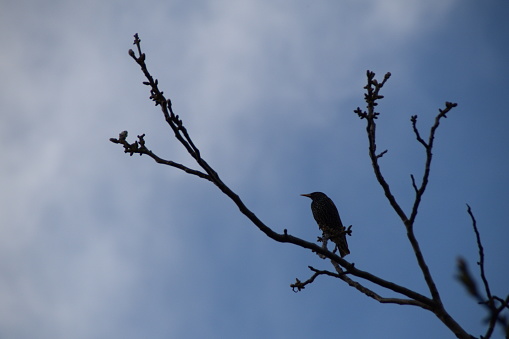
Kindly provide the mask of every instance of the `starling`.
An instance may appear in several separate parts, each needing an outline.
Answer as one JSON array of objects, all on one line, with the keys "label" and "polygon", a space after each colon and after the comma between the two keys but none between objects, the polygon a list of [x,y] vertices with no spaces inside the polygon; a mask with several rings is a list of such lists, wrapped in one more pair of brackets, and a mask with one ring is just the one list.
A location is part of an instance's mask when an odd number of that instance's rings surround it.
[{"label": "starling", "polygon": [[322,239],[325,248],[328,238],[336,244],[342,258],[350,253],[345,234],[345,228],[343,225],[336,207],[332,200],[325,194],[321,192],[315,192],[308,194],[301,194],[312,199],[311,208],[313,216],[323,233],[323,239]]}]

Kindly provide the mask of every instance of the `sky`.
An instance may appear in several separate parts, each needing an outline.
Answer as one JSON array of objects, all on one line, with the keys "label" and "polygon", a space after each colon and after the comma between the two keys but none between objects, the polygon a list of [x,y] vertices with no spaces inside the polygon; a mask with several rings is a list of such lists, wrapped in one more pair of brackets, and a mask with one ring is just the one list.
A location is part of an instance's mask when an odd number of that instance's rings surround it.
[{"label": "sky", "polygon": [[[62,1],[0,0],[0,141],[4,148],[0,164],[0,338],[296,338],[453,338],[452,334],[434,315],[416,307],[380,304],[334,278],[320,277],[299,294],[292,291],[289,284],[312,276],[307,266],[332,270],[331,265],[305,249],[272,241],[254,227],[213,184],[170,167],[159,165],[147,157],[129,156],[108,139],[127,129],[130,141],[143,132],[149,148],[161,157],[198,168],[176,141],[150,96],[138,66],[128,55],[135,33],[139,33],[149,67],[206,159],[221,177],[268,226],[314,242],[319,233],[310,211],[310,200],[299,195],[321,190],[335,201],[344,223],[353,226],[348,259],[361,269],[429,296],[403,228],[376,181],[368,157],[365,124],[352,111],[365,105],[362,94],[368,68],[381,77],[391,71],[379,105],[378,148],[389,150],[381,160],[382,170],[401,206],[408,212],[413,198],[410,174],[423,175],[424,151],[413,135],[409,117],[417,114],[420,131],[426,137],[437,113],[447,100],[459,103],[437,130],[430,181],[414,228],[447,311],[472,335],[484,335],[484,312],[455,279],[456,260],[461,255],[477,273],[478,252],[466,203],[474,209],[485,250],[486,271],[493,293],[504,298],[509,292],[508,256],[509,118],[506,101],[509,72],[509,3],[505,1],[444,0],[330,1],[243,0],[237,1]],[[395,294],[360,280],[384,297]]]}]

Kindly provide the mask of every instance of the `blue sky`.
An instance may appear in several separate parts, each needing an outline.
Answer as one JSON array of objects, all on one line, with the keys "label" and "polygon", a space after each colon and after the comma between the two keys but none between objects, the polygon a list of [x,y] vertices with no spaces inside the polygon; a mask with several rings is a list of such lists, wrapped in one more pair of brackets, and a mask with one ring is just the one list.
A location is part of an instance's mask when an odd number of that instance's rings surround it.
[{"label": "blue sky", "polygon": [[[327,269],[329,264],[301,248],[272,242],[246,220],[232,203],[209,183],[141,157],[127,156],[107,139],[127,129],[132,137],[145,132],[148,146],[160,156],[196,167],[176,142],[151,102],[139,68],[127,54],[134,33],[140,33],[149,66],[207,160],[257,215],[277,232],[287,228],[291,234],[313,241],[319,233],[309,208],[310,201],[298,194],[322,190],[334,200],[346,224],[353,224],[349,259],[358,267],[428,295],[402,227],[376,183],[368,159],[364,124],[352,111],[362,105],[366,70],[394,74],[382,91],[386,97],[379,106],[379,148],[389,150],[381,162],[386,177],[407,212],[412,196],[410,174],[421,175],[424,152],[411,133],[410,116],[417,113],[421,130],[425,135],[445,100],[459,103],[438,129],[431,180],[415,227],[417,236],[448,311],[474,336],[485,333],[481,321],[485,314],[454,279],[456,258],[463,255],[475,270],[478,252],[465,204],[470,203],[477,218],[486,253],[486,269],[494,293],[504,297],[509,291],[508,200],[509,178],[507,83],[509,76],[509,3],[505,1],[411,0],[369,1],[86,1],[5,1],[0,2],[0,139],[3,146],[0,174],[0,332],[1,338],[315,338],[321,336],[344,338],[448,338],[453,336],[433,315],[412,307],[379,304],[337,280],[321,277],[299,294],[293,293],[288,284],[310,277],[307,265]],[[392,294],[373,286],[384,297]]]}]

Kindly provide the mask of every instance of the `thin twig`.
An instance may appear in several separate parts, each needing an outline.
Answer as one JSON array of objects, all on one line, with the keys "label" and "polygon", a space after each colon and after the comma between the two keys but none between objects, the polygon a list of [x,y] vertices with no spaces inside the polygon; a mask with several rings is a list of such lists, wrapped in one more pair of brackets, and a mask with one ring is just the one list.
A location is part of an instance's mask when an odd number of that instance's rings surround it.
[{"label": "thin twig", "polygon": [[467,211],[472,221],[472,225],[475,233],[479,254],[479,260],[478,264],[480,269],[481,280],[482,279],[486,294],[488,300],[492,300],[492,296],[487,278],[486,279],[484,264],[484,249],[481,242],[480,234],[477,227],[477,223],[470,206],[467,203]]},{"label": "thin twig", "polygon": [[147,155],[153,159],[158,163],[174,167],[179,169],[189,174],[195,175],[201,178],[211,181],[210,176],[200,171],[192,169],[181,164],[170,160],[166,160],[158,156],[150,150],[145,146],[144,135],[138,136],[139,140],[131,144],[127,142],[127,131],[122,131],[119,136],[119,139],[114,138],[110,138],[110,142],[121,144],[124,146],[124,152],[132,155],[134,154]]},{"label": "thin twig", "polygon": [[[507,339],[509,336],[509,323],[506,318],[500,315],[506,308],[509,309],[509,296],[504,300],[501,298],[492,295],[488,280],[486,277],[484,261],[485,260],[484,249],[481,240],[475,217],[469,204],[467,204],[467,212],[471,219],[474,232],[475,233],[479,256],[479,260],[477,263],[479,267],[481,277],[486,295],[486,300],[481,296],[476,289],[471,293],[479,302],[481,304],[488,308],[490,315],[488,323],[489,325],[483,338],[490,338],[497,323],[500,323],[505,330]],[[468,280],[473,281],[473,279],[468,271],[462,275],[469,277],[461,281],[469,288]],[[501,304],[497,307],[496,305],[496,301]]]},{"label": "thin twig", "polygon": [[421,184],[419,188],[416,192],[414,203],[412,209],[410,216],[409,224],[412,228],[415,218],[416,218],[422,197],[427,187],[428,182],[431,168],[432,155],[432,151],[434,143],[435,133],[440,124],[441,118],[447,118],[446,114],[453,108],[457,106],[457,103],[445,102],[445,109],[439,109],[439,114],[435,117],[435,121],[432,127],[431,126],[428,142],[426,142],[421,138],[416,126],[417,117],[415,114],[411,119],[413,128],[416,135],[418,141],[425,147],[426,153],[426,157],[423,176],[421,180]]},{"label": "thin twig", "polygon": [[333,277],[339,278],[340,275],[326,270],[318,270],[311,266],[308,266],[309,269],[315,273],[310,277],[310,278],[303,282],[301,282],[297,277],[295,283],[290,285],[290,286],[294,292],[298,292],[304,289],[306,285],[313,283],[316,278],[321,275],[325,275]]}]

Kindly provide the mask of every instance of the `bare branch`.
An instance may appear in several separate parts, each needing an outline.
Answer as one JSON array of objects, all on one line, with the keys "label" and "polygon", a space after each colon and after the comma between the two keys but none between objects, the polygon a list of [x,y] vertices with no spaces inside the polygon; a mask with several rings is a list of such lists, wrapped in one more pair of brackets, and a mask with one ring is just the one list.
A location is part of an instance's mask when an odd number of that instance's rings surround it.
[{"label": "bare branch", "polygon": [[435,121],[430,131],[428,142],[426,142],[421,138],[416,126],[417,116],[415,115],[411,118],[413,129],[418,141],[425,147],[426,151],[426,158],[423,175],[420,187],[416,192],[415,200],[413,205],[412,210],[410,217],[410,221],[409,225],[413,225],[415,219],[417,215],[419,206],[423,195],[427,186],[429,178],[431,166],[432,156],[432,150],[436,131],[440,123],[440,119],[448,117],[445,115],[453,108],[457,106],[457,103],[446,102],[445,104],[446,108],[443,110],[439,108],[439,114],[435,117]]},{"label": "bare branch", "polygon": [[354,112],[362,119],[366,119],[367,123],[366,129],[369,143],[369,154],[375,174],[377,180],[381,186],[388,200],[392,207],[401,219],[405,221],[408,219],[406,215],[396,200],[396,199],[392,193],[389,185],[382,174],[378,161],[381,155],[385,154],[385,151],[379,154],[376,151],[377,147],[376,142],[376,123],[375,121],[380,113],[375,111],[375,107],[378,105],[377,100],[384,98],[379,92],[383,86],[390,77],[392,73],[386,73],[382,82],[380,84],[375,78],[374,80],[375,73],[368,70],[367,75],[368,83],[364,88],[368,92],[364,94],[364,98],[367,104],[365,112],[358,107]]},{"label": "bare branch", "polygon": [[346,282],[350,286],[356,289],[360,292],[373,299],[381,303],[389,303],[403,305],[410,305],[417,306],[421,307],[425,309],[431,310],[432,308],[429,304],[425,303],[412,299],[390,298],[383,297],[356,281],[355,281],[345,274],[350,272],[346,271],[346,272],[336,263],[332,261],[330,262],[335,268],[338,273],[336,277]]},{"label": "bare branch", "polygon": [[415,192],[417,193],[418,191],[417,184],[416,186],[415,178],[413,174],[411,174],[412,187],[413,187]]},{"label": "bare branch", "polygon": [[[501,325],[506,335],[506,339],[509,335],[509,323],[507,317],[500,315],[504,310],[509,309],[509,296],[504,300],[496,296],[486,299],[480,294],[475,280],[468,267],[467,263],[463,258],[459,257],[457,266],[458,272],[456,277],[466,289],[469,294],[476,299],[479,304],[484,306],[488,310],[489,314],[486,321],[487,321],[488,325],[486,332],[482,338],[487,339],[491,337],[497,322]],[[499,305],[495,306],[497,302]]]},{"label": "bare branch", "polygon": [[415,134],[418,141],[427,149],[429,146],[421,137],[419,132],[416,126],[417,118],[418,117],[417,115],[413,115],[411,118],[411,119],[413,130]]},{"label": "bare branch", "polygon": [[447,113],[457,104],[446,102],[445,110],[440,110],[431,129],[428,142],[425,142],[421,137],[416,127],[416,121],[417,117],[413,116],[411,120],[418,141],[425,146],[427,155],[424,173],[421,185],[418,189],[415,179],[412,174],[412,184],[416,193],[411,213],[409,219],[392,193],[389,185],[382,174],[378,161],[379,157],[376,152],[376,120],[381,113],[375,112],[375,108],[378,104],[377,101],[383,97],[378,93],[390,76],[388,72],[381,83],[374,79],[375,73],[367,70],[367,85],[365,86],[366,92],[364,98],[367,104],[365,112],[358,107],[354,112],[362,119],[366,119],[367,123],[366,127],[369,143],[369,154],[376,178],[383,190],[385,195],[391,206],[403,222],[407,232],[407,237],[411,245],[424,278],[431,294],[434,305],[432,310],[439,319],[455,333],[458,338],[468,338],[470,337],[446,311],[442,304],[439,292],[436,286],[414,233],[413,228],[415,219],[421,199],[427,185],[429,176],[432,154],[433,140],[441,118],[445,118]]},{"label": "bare branch", "polygon": [[378,158],[384,157],[382,156],[388,152],[388,150],[384,150],[384,151],[380,153],[377,155],[375,156]]},{"label": "bare branch", "polygon": [[166,160],[161,158],[148,149],[145,145],[144,134],[138,136],[138,140],[131,144],[127,142],[127,131],[124,131],[119,134],[119,139],[114,138],[110,138],[110,142],[121,144],[124,146],[124,152],[130,154],[131,156],[136,153],[142,155],[144,154],[147,155],[153,159],[158,163],[174,167],[179,169],[189,174],[195,175],[201,178],[211,181],[210,177],[206,174],[197,170],[192,169],[185,166],[179,163],[174,162],[170,160]]},{"label": "bare branch", "polygon": [[262,230],[272,239],[283,243],[291,243],[304,248],[307,248],[321,255],[342,266],[350,274],[369,281],[375,284],[397,293],[401,294],[409,298],[420,302],[423,304],[431,306],[434,304],[432,300],[416,292],[397,284],[385,280],[365,271],[360,270],[356,266],[337,255],[329,251],[314,243],[311,243],[299,238],[289,235],[287,230],[282,234],[275,233],[268,227]]},{"label": "bare branch", "polygon": [[442,118],[446,118],[446,115],[452,108],[458,105],[455,103],[446,102],[445,104],[446,108],[444,110],[440,109],[438,114],[435,118],[435,122],[430,131],[428,142],[426,142],[422,139],[416,126],[417,117],[416,115],[412,116],[411,120],[414,132],[416,134],[417,140],[426,148],[426,158],[424,172],[419,189],[415,183],[415,179],[412,175],[412,184],[415,191],[415,197],[410,218],[405,224],[407,228],[407,236],[413,248],[420,267],[433,298],[436,302],[441,303],[441,298],[425,261],[421,250],[414,233],[413,228],[414,222],[417,215],[421,200],[427,186],[431,169],[432,153],[433,145],[436,131]]},{"label": "bare branch", "polygon": [[306,285],[310,284],[320,275],[325,275],[334,277],[339,278],[340,275],[329,271],[323,270],[318,270],[311,266],[307,266],[311,271],[315,272],[310,278],[303,282],[301,282],[297,277],[295,283],[290,285],[290,286],[294,292],[298,292],[304,289]]},{"label": "bare branch", "polygon": [[326,270],[318,270],[311,266],[307,267],[315,273],[310,278],[303,282],[301,282],[297,277],[295,283],[290,285],[295,293],[304,289],[309,284],[313,283],[316,278],[321,275],[325,275],[337,278],[342,280],[362,293],[371,298],[381,303],[389,303],[403,305],[409,305],[418,306],[427,309],[431,309],[429,305],[412,299],[390,298],[386,298],[379,295],[373,291],[347,276],[349,272],[342,269],[339,264],[331,260],[331,264],[336,268],[337,274]]},{"label": "bare branch", "polygon": [[[384,97],[378,94],[382,86],[390,76],[390,73],[386,74],[383,82],[379,84],[374,78],[374,72],[367,71],[368,84],[364,88],[368,90],[364,97],[367,104],[367,112],[361,112],[359,108],[355,111],[359,116],[367,120],[367,125],[366,129],[369,142],[369,153],[374,171],[376,177],[384,192],[387,199],[392,207],[401,219],[407,230],[407,236],[411,244],[420,267],[434,300],[440,303],[440,298],[439,294],[423,256],[418,243],[413,232],[413,223],[414,219],[408,219],[408,218],[392,193],[389,185],[381,172],[376,153],[376,124],[375,120],[379,114],[374,111],[375,106],[378,105],[376,101]],[[416,195],[419,201],[414,202],[414,210],[419,206],[420,198],[424,191],[421,185],[422,193],[417,190]]]},{"label": "bare branch", "polygon": [[467,212],[471,219],[479,254],[479,260],[477,263],[480,269],[480,274],[486,295],[486,299],[479,293],[475,280],[469,270],[465,260],[461,258],[458,259],[458,273],[457,277],[465,287],[467,290],[479,303],[487,308],[490,314],[488,318],[488,327],[483,338],[490,338],[493,332],[497,322],[501,325],[505,332],[506,338],[509,338],[509,322],[507,317],[500,315],[504,310],[509,309],[509,295],[505,300],[499,297],[492,295],[487,278],[486,277],[484,263],[484,249],[481,240],[479,231],[477,227],[477,223],[470,206],[467,203]]},{"label": "bare branch", "polygon": [[484,249],[481,242],[480,235],[477,227],[477,223],[470,206],[467,203],[467,211],[472,221],[472,225],[475,233],[479,254],[479,260],[478,264],[480,268],[480,273],[488,300],[492,300],[492,295],[490,289],[489,284],[485,275],[484,262]]}]

